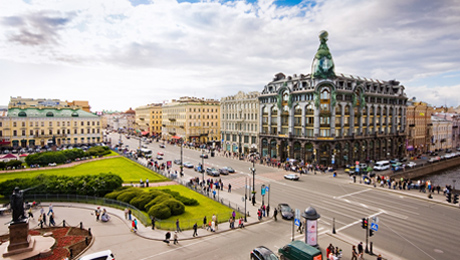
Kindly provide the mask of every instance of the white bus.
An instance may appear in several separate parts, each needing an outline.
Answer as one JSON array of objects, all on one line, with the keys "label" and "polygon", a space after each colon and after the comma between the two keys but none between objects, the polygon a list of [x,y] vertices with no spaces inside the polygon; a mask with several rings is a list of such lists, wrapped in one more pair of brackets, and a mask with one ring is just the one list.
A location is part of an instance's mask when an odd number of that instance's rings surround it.
[{"label": "white bus", "polygon": [[386,160],[382,161],[379,161],[375,163],[373,168],[374,170],[379,171],[388,170],[390,167],[390,162]]}]

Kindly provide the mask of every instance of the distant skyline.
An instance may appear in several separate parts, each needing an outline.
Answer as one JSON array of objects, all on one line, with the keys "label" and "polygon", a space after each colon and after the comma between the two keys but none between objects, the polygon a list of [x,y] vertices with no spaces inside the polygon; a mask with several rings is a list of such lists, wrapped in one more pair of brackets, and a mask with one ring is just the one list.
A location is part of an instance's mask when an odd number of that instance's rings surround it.
[{"label": "distant skyline", "polygon": [[404,85],[407,96],[437,106],[459,106],[460,100],[460,0],[433,1],[429,0],[322,0],[318,1],[284,0],[234,1],[134,0],[1,0],[0,5],[0,92],[0,106],[6,106],[11,97],[38,98],[89,101],[92,111],[113,110],[122,111],[151,103],[157,103],[186,96],[213,99],[219,99],[239,92],[262,91],[264,86],[279,72],[289,75],[310,73],[311,63],[319,45],[318,35],[321,30],[327,30],[329,34],[328,44],[334,60],[336,72],[385,81],[395,79]]}]

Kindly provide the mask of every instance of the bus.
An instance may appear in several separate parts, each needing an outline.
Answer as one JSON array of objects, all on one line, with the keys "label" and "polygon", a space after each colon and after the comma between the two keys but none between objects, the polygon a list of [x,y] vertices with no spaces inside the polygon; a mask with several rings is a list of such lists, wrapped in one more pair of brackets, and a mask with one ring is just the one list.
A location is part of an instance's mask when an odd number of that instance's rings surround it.
[{"label": "bus", "polygon": [[379,171],[388,170],[390,167],[390,162],[386,160],[382,161],[377,161],[374,165],[373,169],[377,171]]}]

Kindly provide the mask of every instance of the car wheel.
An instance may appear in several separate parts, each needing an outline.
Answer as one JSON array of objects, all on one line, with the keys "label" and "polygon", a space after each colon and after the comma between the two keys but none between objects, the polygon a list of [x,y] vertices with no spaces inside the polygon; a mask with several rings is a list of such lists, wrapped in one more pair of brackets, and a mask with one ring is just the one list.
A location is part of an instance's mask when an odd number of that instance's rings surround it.
[{"label": "car wheel", "polygon": [[285,255],[280,255],[280,260],[285,260],[287,259],[283,256]]}]

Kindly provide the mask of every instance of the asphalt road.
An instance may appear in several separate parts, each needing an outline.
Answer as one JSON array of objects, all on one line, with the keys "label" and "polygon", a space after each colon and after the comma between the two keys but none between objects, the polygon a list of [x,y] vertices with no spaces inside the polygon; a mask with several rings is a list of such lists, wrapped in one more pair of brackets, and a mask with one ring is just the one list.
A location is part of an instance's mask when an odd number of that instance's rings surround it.
[{"label": "asphalt road", "polygon": [[[335,178],[330,174],[315,174],[302,175],[298,182],[283,180],[284,170],[260,165],[256,165],[256,178],[257,204],[261,203],[260,184],[270,185],[270,208],[281,202],[289,203],[293,209],[305,210],[309,206],[314,207],[321,216],[319,220],[319,240],[322,247],[327,246],[335,219],[336,237],[340,238],[344,247],[344,259],[348,259],[351,245],[365,240],[365,230],[361,228],[361,218],[377,216],[379,228],[369,240],[373,242],[375,252],[382,253],[387,259],[458,259],[457,247],[460,241],[458,237],[460,230],[459,209],[447,206],[441,203],[432,202],[425,199],[414,197],[418,191],[395,192],[351,183],[347,175],[340,174]],[[209,238],[181,242],[181,247],[168,247],[161,243],[153,243],[149,255],[139,259],[246,259],[251,249],[260,245],[265,245],[275,251],[291,240],[291,222],[283,221],[270,221],[259,225],[255,225],[242,230],[220,234]],[[204,159],[206,168],[210,165],[214,167],[232,166],[238,173],[222,177],[224,184],[232,183],[233,191],[243,195],[245,179],[253,176],[249,172],[252,163],[218,156]],[[159,143],[153,142],[149,146],[155,154],[159,151],[165,152],[164,161],[180,159],[180,147],[168,145],[164,148],[159,148]],[[196,164],[203,160],[199,157],[201,151],[183,149],[184,160]],[[132,138],[128,140],[123,137],[123,142],[133,149],[138,147],[139,141]],[[192,170],[185,169],[186,176],[202,176]],[[119,134],[111,134],[112,143],[117,143]],[[134,246],[128,250],[142,251]],[[296,232],[296,239],[301,239],[301,235]],[[177,165],[172,169],[180,169]],[[268,195],[264,203],[268,203]]]}]

